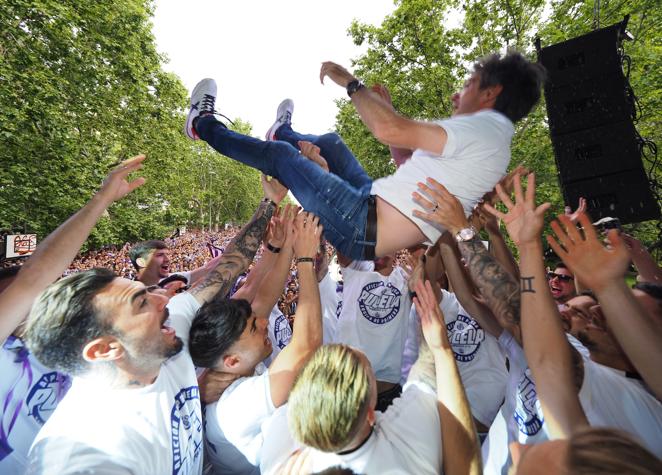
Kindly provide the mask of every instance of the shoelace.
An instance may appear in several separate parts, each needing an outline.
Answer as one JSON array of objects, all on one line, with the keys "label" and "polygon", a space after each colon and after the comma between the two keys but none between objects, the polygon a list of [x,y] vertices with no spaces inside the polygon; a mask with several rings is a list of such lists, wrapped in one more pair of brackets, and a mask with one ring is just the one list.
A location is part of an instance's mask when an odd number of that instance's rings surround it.
[{"label": "shoelace", "polygon": [[202,99],[201,104],[201,111],[208,112],[218,116],[222,117],[227,120],[230,124],[235,125],[233,121],[229,118],[223,114],[222,114],[214,109],[215,103],[215,98],[211,95],[205,94]]}]

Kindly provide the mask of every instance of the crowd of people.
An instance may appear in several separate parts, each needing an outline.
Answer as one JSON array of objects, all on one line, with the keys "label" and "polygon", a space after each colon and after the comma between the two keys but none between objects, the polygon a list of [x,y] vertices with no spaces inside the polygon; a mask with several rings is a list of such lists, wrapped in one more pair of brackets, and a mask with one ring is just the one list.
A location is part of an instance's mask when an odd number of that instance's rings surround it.
[{"label": "crowd of people", "polygon": [[[2,269],[0,276],[0,313],[3,414],[0,429],[0,473],[267,474],[349,473],[372,474],[549,474],[662,473],[662,270],[638,242],[614,229],[604,233],[593,225],[585,209],[559,214],[543,237],[544,217],[554,211],[536,199],[535,173],[517,168],[507,175],[514,124],[527,115],[539,99],[545,71],[516,53],[482,58],[453,101],[453,117],[434,122],[416,121],[396,113],[384,86],[367,87],[339,64],[323,63],[320,75],[345,88],[366,127],[389,148],[398,167],[395,175],[372,181],[337,134],[304,135],[292,130],[293,101],[283,101],[265,141],[230,131],[215,118],[216,84],[206,78],[193,91],[185,132],[231,158],[261,170],[264,198],[244,227],[211,234],[197,232],[76,255],[106,208],[145,183],[139,176],[146,156],[133,157],[114,169],[88,203],[52,233],[21,266]],[[279,205],[290,190],[303,206]],[[638,273],[633,289],[624,280],[632,264]],[[544,249],[551,247],[558,261],[547,267]],[[334,255],[343,277],[340,282],[333,268]],[[518,249],[514,256],[506,242],[507,236]]]}]

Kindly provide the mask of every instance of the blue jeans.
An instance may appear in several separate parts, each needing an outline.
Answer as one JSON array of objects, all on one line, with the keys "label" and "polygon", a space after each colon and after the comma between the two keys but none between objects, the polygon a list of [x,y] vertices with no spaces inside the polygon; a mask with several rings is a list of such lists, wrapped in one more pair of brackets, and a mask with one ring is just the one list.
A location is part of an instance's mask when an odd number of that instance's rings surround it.
[{"label": "blue jeans", "polygon": [[[349,150],[336,134],[317,136],[296,134],[288,125],[282,125],[277,134],[278,141],[267,142],[231,131],[210,115],[198,118],[195,127],[197,134],[218,152],[275,178],[288,188],[306,210],[318,216],[323,226],[326,239],[341,253],[353,259],[364,259],[364,245],[375,245],[365,241],[365,229],[372,181],[363,170]],[[315,163],[300,154],[296,146],[297,140],[309,140],[321,148],[320,154],[327,160],[330,169],[328,173]]]}]

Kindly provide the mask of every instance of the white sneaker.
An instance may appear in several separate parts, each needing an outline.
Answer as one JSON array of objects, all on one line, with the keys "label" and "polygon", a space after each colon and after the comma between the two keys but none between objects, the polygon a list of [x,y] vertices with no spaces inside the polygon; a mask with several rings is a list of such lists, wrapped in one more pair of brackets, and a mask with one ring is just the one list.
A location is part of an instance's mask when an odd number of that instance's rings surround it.
[{"label": "white sneaker", "polygon": [[195,87],[192,92],[190,100],[190,108],[185,125],[184,130],[185,134],[190,138],[198,141],[199,137],[193,126],[193,120],[201,114],[206,112],[214,114],[214,107],[217,94],[217,86],[215,80],[207,78],[200,81]]},{"label": "white sneaker", "polygon": [[274,123],[266,133],[265,138],[268,141],[274,141],[276,140],[275,136],[276,132],[282,125],[287,124],[291,124],[291,118],[293,111],[293,101],[290,99],[284,99],[279,105],[277,111],[277,117]]}]

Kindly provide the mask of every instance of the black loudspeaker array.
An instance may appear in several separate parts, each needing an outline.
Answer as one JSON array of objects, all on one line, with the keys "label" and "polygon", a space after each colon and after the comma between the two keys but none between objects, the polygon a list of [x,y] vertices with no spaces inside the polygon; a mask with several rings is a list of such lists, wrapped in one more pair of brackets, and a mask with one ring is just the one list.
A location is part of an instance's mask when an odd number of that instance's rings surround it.
[{"label": "black loudspeaker array", "polygon": [[606,217],[618,217],[622,223],[631,223],[660,218],[659,204],[653,196],[643,165],[638,137],[633,123],[635,104],[623,72],[620,47],[625,35],[626,19],[622,22],[561,43],[542,48],[537,43],[538,59],[548,72],[548,80],[544,89],[551,138],[561,187],[566,205],[576,208],[580,196],[587,199],[589,213],[594,221]]}]

